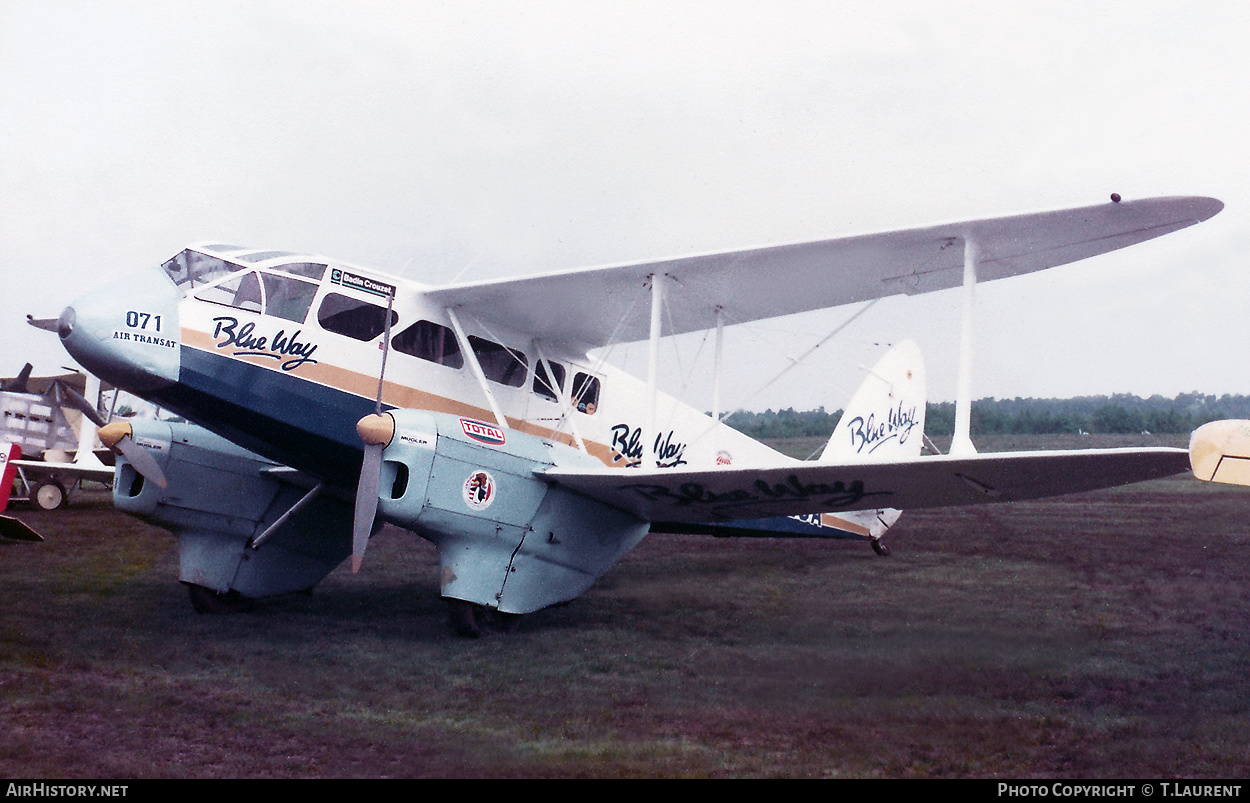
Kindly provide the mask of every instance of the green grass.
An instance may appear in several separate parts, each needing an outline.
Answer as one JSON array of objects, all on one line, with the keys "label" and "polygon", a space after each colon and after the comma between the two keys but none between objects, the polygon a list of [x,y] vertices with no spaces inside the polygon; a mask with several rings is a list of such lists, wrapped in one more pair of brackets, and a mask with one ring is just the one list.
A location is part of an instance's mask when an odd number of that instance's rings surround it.
[{"label": "green grass", "polygon": [[0,546],[0,777],[1240,777],[1250,770],[1250,543],[1244,525],[1250,492],[1180,479],[1063,499],[1005,506],[908,512],[889,537],[894,555],[880,559],[862,542],[762,541],[652,535],[578,601],[526,617],[516,635],[472,641],[453,637],[437,589],[437,560],[432,546],[394,529],[376,537],[360,575],[338,569],[314,593],[261,602],[251,613],[220,617],[195,615],[179,583],[173,538],[87,498],[61,513],[18,513],[49,538],[44,544]]}]

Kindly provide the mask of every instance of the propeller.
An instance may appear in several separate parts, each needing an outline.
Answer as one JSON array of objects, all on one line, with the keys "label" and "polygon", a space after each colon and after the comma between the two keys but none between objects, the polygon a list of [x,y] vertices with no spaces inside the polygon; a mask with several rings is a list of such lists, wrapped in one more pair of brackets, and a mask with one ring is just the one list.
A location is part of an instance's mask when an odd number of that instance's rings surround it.
[{"label": "propeller", "polygon": [[354,573],[359,570],[372,529],[378,505],[381,468],[383,451],[393,438],[396,423],[390,414],[375,413],[364,417],[357,423],[357,430],[365,446],[363,463],[356,496],[352,548],[352,569]]},{"label": "propeller", "polygon": [[382,414],[383,383],[390,339],[394,293],[393,288],[389,294],[383,336],[381,365],[374,413],[363,418],[357,423],[357,430],[365,446],[355,503],[352,538],[352,572],[358,572],[371,534],[378,506],[383,451],[393,437],[395,430],[395,420],[388,414]]},{"label": "propeller", "polygon": [[55,387],[58,403],[67,403],[80,411],[99,428],[99,436],[102,443],[108,448],[124,456],[140,475],[154,482],[162,489],[168,488],[168,482],[158,463],[148,450],[138,445],[133,439],[133,428],[129,422],[107,422],[93,405],[71,388],[57,381]]}]

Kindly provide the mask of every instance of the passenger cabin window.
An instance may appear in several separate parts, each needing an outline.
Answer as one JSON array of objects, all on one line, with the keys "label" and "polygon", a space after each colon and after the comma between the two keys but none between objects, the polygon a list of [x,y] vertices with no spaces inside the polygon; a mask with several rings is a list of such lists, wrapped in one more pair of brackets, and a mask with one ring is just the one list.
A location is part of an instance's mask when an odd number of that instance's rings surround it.
[{"label": "passenger cabin window", "polygon": [[[535,374],[532,389],[535,394],[553,401],[558,401],[560,392],[564,385],[565,375],[565,369],[562,364],[543,360],[538,360],[535,365]],[[551,369],[551,375],[549,376],[547,369],[548,364]]]},{"label": "passenger cabin window", "polygon": [[596,377],[578,371],[574,377],[571,390],[574,405],[579,411],[592,416],[597,411],[600,389],[600,380]]},{"label": "passenger cabin window", "polygon": [[513,387],[523,387],[528,371],[528,364],[524,354],[510,349],[497,343],[470,335],[468,340],[486,378],[498,383]]},{"label": "passenger cabin window", "polygon": [[[386,308],[336,293],[329,293],[323,298],[318,311],[318,320],[321,326],[328,331],[348,336],[361,341],[370,341],[382,334],[386,327]],[[391,318],[392,326],[398,319],[398,314],[392,311]]]},{"label": "passenger cabin window", "polygon": [[461,368],[464,362],[455,333],[447,327],[428,321],[420,320],[392,338],[392,347],[397,351],[442,365],[454,368]]},{"label": "passenger cabin window", "polygon": [[318,288],[316,284],[286,276],[255,271],[250,271],[227,279],[197,292],[196,298],[246,311],[270,315],[301,323],[305,320]]}]

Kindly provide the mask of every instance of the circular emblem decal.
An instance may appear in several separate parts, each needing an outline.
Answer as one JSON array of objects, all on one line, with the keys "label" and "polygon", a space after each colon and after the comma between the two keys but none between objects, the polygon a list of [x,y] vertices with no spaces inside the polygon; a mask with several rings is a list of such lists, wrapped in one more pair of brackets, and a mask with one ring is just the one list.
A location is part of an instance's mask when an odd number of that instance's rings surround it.
[{"label": "circular emblem decal", "polygon": [[495,483],[493,477],[487,472],[483,470],[477,470],[472,473],[464,483],[462,491],[464,501],[473,510],[483,510],[489,507],[493,501],[495,494]]}]

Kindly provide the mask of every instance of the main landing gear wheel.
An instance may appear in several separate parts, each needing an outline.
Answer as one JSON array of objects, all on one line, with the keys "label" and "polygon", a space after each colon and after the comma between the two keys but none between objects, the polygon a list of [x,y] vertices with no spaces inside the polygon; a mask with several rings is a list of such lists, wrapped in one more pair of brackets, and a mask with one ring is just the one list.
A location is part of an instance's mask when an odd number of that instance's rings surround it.
[{"label": "main landing gear wheel", "polygon": [[188,583],[187,587],[191,603],[196,612],[202,614],[224,614],[244,612],[251,609],[253,601],[232,590],[224,593],[202,586]]},{"label": "main landing gear wheel", "polygon": [[31,497],[38,507],[47,511],[56,510],[64,504],[67,497],[66,489],[60,482],[54,479],[49,479],[36,484]]},{"label": "main landing gear wheel", "polygon": [[514,633],[519,625],[520,614],[503,613],[495,609],[461,600],[447,598],[450,625],[458,634],[465,637],[474,638],[490,635],[502,635]]}]

